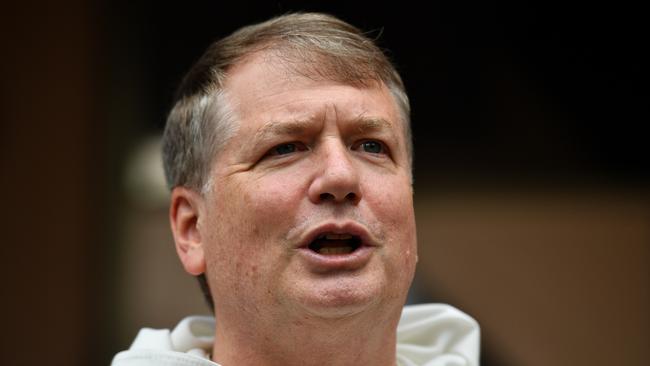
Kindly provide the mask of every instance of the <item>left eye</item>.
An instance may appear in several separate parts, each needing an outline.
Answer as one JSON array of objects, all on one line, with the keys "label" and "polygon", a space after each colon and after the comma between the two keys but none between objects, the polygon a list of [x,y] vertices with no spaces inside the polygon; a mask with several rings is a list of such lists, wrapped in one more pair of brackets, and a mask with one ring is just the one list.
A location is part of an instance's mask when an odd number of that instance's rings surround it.
[{"label": "left eye", "polygon": [[366,140],[357,145],[357,149],[360,149],[365,152],[375,154],[381,154],[386,153],[386,149],[382,143],[378,141],[372,140]]},{"label": "left eye", "polygon": [[279,155],[283,155],[295,152],[296,150],[296,145],[294,144],[284,144],[278,146],[274,148],[274,152]]},{"label": "left eye", "polygon": [[286,143],[278,145],[273,148],[266,154],[272,156],[285,155],[294,153],[298,151],[304,151],[308,148],[303,144],[299,142],[293,142],[291,143]]}]

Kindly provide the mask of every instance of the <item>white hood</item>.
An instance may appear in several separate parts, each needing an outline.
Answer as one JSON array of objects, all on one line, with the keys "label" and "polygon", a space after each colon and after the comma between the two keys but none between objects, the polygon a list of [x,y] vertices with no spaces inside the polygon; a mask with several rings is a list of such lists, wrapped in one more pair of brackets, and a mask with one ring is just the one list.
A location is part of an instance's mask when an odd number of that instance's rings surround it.
[{"label": "white hood", "polygon": [[[462,312],[448,305],[440,304],[421,304],[423,305],[405,306],[397,330],[397,364],[401,366],[479,366],[479,348],[480,342],[479,327],[476,321]],[[191,316],[182,320],[173,331],[145,328],[140,331],[129,350],[118,353],[112,361],[112,366],[220,366],[207,358],[213,343],[215,322],[213,317]]]}]

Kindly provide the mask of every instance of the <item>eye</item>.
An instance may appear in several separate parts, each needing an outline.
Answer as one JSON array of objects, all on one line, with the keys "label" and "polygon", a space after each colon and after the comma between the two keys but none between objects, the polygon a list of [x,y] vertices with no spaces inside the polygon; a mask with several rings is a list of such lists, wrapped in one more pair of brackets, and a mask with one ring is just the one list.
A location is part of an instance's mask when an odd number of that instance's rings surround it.
[{"label": "eye", "polygon": [[278,156],[290,154],[294,153],[298,151],[304,151],[308,149],[303,143],[297,142],[292,142],[290,143],[284,143],[276,146],[271,149],[267,154],[269,156]]},{"label": "eye", "polygon": [[378,141],[374,140],[365,140],[356,145],[353,149],[373,154],[387,154],[387,149],[384,144]]}]

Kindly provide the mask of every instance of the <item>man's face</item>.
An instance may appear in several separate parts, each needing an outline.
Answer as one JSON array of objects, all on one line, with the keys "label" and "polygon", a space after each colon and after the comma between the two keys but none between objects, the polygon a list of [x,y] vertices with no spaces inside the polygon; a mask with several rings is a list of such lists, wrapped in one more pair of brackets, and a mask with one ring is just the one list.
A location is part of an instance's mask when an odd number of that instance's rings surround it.
[{"label": "man's face", "polygon": [[205,210],[198,222],[207,264],[207,274],[218,318],[227,319],[237,316],[276,318],[302,314],[307,317],[334,318],[348,316],[370,309],[401,308],[413,275],[416,261],[416,238],[409,165],[403,128],[395,102],[385,86],[359,88],[327,81],[316,81],[292,74],[268,57],[257,55],[233,68],[226,83],[226,90],[237,119],[237,130],[215,159],[211,172],[212,187],[205,197]]}]

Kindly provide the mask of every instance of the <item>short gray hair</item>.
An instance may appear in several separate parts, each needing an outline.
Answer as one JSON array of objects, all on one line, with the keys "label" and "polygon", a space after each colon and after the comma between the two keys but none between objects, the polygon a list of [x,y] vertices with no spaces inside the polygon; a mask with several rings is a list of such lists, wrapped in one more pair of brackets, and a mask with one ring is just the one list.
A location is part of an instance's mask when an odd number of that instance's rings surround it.
[{"label": "short gray hair", "polygon": [[368,87],[379,82],[385,84],[395,99],[403,122],[409,160],[412,161],[412,150],[409,101],[401,78],[382,50],[356,27],[330,15],[314,13],[294,13],[277,17],[262,23],[242,28],[231,35],[211,44],[203,55],[184,77],[175,96],[172,108],[168,116],[163,138],[163,161],[166,179],[169,187],[183,186],[204,192],[208,181],[210,167],[219,150],[232,135],[236,126],[236,119],[229,105],[224,83],[229,69],[248,56],[263,51],[277,56],[290,71],[313,79],[334,81],[361,87]]}]

